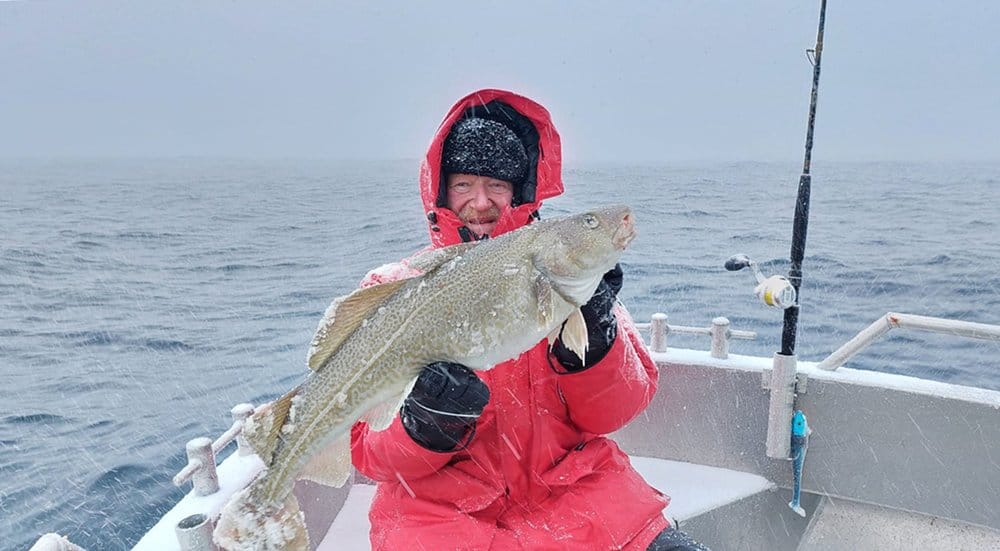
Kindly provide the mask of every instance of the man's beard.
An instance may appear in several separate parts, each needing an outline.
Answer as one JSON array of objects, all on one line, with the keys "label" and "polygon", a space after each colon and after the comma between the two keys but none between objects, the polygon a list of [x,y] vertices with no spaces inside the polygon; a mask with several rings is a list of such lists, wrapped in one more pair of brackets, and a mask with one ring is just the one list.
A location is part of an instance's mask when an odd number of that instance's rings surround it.
[{"label": "man's beard", "polygon": [[463,223],[468,224],[496,223],[499,219],[501,214],[501,210],[493,204],[486,212],[481,212],[470,206],[463,208],[459,214],[459,218]]}]

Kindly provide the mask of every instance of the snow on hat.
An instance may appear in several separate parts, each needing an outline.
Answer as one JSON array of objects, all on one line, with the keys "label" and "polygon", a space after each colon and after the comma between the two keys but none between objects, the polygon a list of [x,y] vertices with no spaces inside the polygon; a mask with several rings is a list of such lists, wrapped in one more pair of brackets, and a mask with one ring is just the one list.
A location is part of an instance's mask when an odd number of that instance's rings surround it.
[{"label": "snow on hat", "polygon": [[472,174],[494,178],[518,184],[522,183],[528,173],[528,159],[523,143],[512,130],[503,124],[492,120],[473,117],[461,120],[453,126],[444,144],[442,156],[442,168],[445,173],[455,173]]}]

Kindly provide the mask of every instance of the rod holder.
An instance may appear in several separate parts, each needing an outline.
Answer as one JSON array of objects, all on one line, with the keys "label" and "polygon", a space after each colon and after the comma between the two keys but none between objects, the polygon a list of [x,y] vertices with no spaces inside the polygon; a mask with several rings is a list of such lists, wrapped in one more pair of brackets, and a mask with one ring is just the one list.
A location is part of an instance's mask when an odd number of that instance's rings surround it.
[{"label": "rod holder", "polygon": [[795,395],[797,360],[795,355],[784,355],[776,352],[773,361],[773,366],[770,377],[769,386],[770,398],[768,416],[768,425],[766,443],[766,452],[768,457],[779,459],[786,459],[790,456],[791,436],[791,424]]},{"label": "rod holder", "polygon": [[214,543],[212,538],[213,526],[209,518],[204,514],[198,513],[186,517],[177,523],[175,527],[175,532],[181,551],[216,551],[218,548]]},{"label": "rod holder", "polygon": [[215,454],[212,448],[213,441],[205,436],[190,440],[186,445],[186,449],[189,465],[197,465],[192,477],[195,495],[205,496],[213,494],[219,490],[219,482],[215,460]]}]

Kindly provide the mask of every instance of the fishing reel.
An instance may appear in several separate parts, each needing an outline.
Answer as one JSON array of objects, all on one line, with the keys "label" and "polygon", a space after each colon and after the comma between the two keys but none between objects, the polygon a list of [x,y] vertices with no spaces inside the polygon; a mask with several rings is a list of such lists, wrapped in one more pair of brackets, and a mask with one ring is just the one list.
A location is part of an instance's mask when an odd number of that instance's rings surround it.
[{"label": "fishing reel", "polygon": [[765,277],[760,270],[756,262],[747,255],[743,254],[733,256],[726,261],[725,268],[730,271],[738,271],[747,267],[751,268],[758,284],[753,291],[767,306],[777,308],[786,309],[796,305],[797,299],[797,291],[787,277],[779,275],[773,275],[769,277]]}]

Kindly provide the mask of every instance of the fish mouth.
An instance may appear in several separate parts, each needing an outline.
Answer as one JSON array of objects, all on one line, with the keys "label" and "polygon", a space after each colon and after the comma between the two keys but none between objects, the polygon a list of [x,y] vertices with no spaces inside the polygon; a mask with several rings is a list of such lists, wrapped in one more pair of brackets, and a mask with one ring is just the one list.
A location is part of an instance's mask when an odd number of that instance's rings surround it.
[{"label": "fish mouth", "polygon": [[612,242],[617,249],[625,250],[632,240],[636,237],[637,233],[634,222],[634,217],[631,212],[626,212],[623,216],[618,228],[615,232],[612,238]]}]

